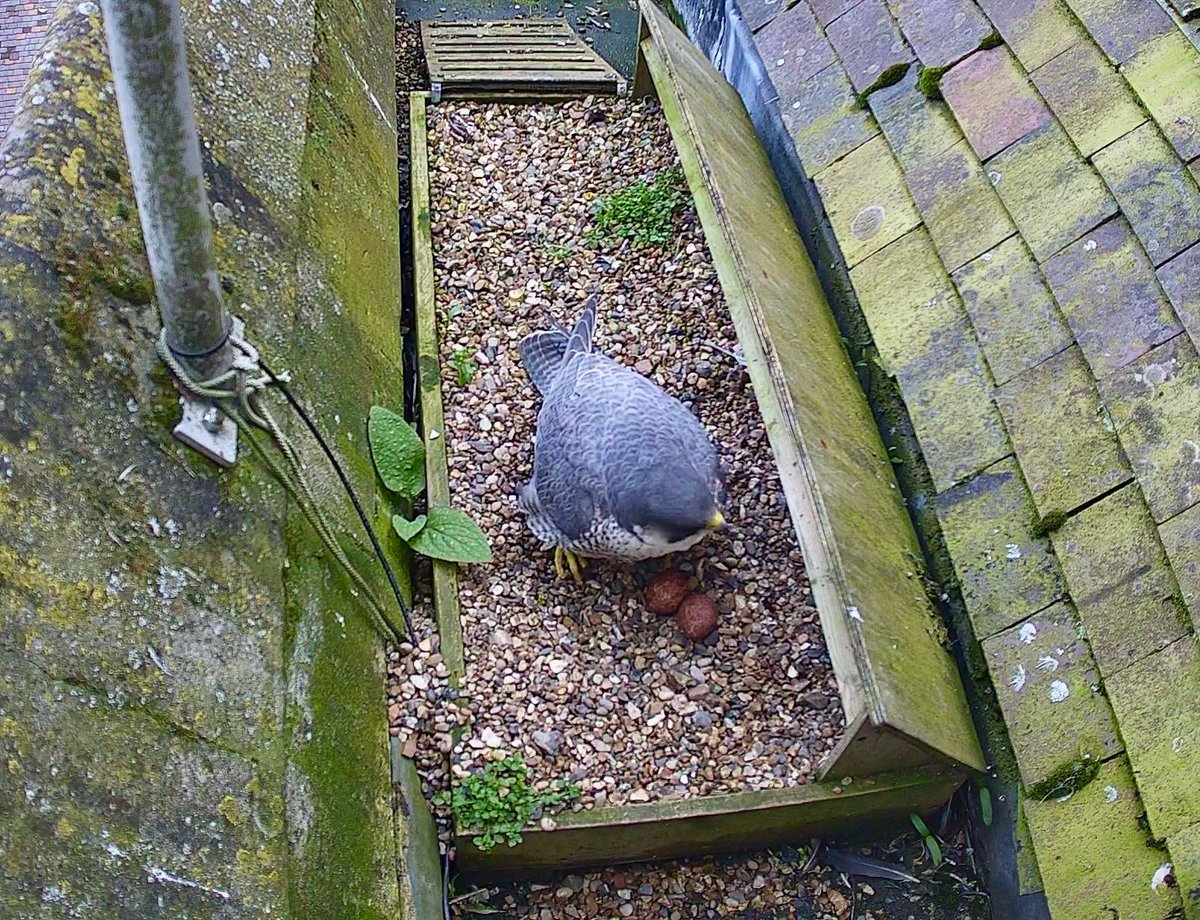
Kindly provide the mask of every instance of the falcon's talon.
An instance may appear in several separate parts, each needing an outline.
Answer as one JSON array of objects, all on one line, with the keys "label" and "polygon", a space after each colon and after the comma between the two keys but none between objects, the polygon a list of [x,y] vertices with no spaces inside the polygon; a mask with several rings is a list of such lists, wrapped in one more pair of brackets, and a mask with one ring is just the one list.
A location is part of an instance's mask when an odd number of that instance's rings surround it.
[{"label": "falcon's talon", "polygon": [[566,560],[572,576],[578,585],[583,585],[584,581],[582,569],[581,557],[567,549],[565,552]]},{"label": "falcon's talon", "polygon": [[557,577],[561,580],[567,579],[568,575],[581,586],[584,582],[580,557],[565,547],[555,546],[554,564]]}]

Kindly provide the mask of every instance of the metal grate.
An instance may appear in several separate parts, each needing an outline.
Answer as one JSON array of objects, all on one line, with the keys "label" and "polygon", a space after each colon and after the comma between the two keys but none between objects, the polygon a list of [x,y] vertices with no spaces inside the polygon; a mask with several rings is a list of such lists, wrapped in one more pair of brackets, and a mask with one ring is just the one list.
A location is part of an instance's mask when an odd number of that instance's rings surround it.
[{"label": "metal grate", "polygon": [[550,19],[488,21],[476,20],[421,22],[421,34],[430,77],[432,102],[444,97],[507,98],[546,98],[595,94],[626,94],[627,80],[582,41],[565,21]]}]

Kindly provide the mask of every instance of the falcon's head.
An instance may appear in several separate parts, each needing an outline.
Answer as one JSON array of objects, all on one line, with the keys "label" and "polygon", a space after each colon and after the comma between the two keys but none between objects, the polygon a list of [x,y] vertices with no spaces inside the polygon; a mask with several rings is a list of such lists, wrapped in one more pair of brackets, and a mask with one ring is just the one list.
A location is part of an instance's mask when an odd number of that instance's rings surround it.
[{"label": "falcon's head", "polygon": [[658,467],[642,482],[639,489],[625,493],[612,511],[619,524],[647,543],[667,545],[677,543],[706,530],[717,530],[723,526],[724,518],[709,483],[693,469],[684,470]]}]

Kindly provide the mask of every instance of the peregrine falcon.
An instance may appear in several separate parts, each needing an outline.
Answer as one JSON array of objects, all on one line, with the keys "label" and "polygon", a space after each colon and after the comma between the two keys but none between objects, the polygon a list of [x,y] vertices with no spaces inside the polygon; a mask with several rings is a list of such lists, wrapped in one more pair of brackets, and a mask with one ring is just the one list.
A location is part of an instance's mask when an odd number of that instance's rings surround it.
[{"label": "peregrine falcon", "polygon": [[555,569],[561,579],[569,572],[577,582],[583,582],[579,557],[597,557],[636,561],[687,549],[724,523],[718,505],[722,490],[717,453],[703,426],[689,410],[650,380],[593,349],[592,337],[596,319],[596,296],[588,299],[574,328],[534,332],[521,340],[521,362],[544,400],[537,421],[533,478],[520,491],[518,502],[534,534],[555,551]]}]

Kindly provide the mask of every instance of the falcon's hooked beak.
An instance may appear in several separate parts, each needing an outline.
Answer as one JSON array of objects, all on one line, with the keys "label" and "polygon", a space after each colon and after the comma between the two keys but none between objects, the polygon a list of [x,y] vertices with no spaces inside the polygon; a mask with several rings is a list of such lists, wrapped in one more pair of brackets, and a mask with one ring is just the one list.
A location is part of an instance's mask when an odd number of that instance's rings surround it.
[{"label": "falcon's hooked beak", "polygon": [[705,527],[707,529],[715,531],[721,528],[724,524],[724,518],[720,510],[716,510],[706,523]]}]

